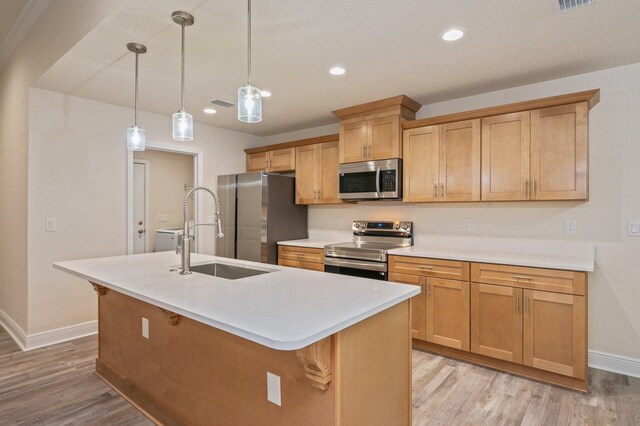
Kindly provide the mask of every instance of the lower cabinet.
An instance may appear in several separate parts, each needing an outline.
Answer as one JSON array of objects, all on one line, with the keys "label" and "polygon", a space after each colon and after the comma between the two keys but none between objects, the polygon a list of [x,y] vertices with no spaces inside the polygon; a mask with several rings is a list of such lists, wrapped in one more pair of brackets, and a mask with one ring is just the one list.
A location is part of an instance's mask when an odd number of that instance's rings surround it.
[{"label": "lower cabinet", "polygon": [[[400,256],[389,256],[389,281],[421,286],[421,294],[411,299],[412,333],[415,347],[541,380],[580,390],[587,390],[587,308],[586,273],[490,264],[457,262],[459,280],[439,278],[456,264],[452,261]],[[472,282],[464,281],[469,276]]]},{"label": "lower cabinet", "polygon": [[298,268],[319,271],[324,271],[324,249],[319,249],[306,247],[292,246],[278,246],[278,265]]}]

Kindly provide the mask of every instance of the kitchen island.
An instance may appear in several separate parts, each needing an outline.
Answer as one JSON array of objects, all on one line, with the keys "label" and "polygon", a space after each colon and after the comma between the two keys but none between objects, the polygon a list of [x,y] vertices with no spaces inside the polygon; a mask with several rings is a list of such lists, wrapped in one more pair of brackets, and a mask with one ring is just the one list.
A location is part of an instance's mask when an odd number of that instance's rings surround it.
[{"label": "kitchen island", "polygon": [[179,257],[171,252],[60,262],[55,267],[90,281],[99,295],[99,351],[96,363],[96,373],[155,422],[165,424],[293,424],[317,425],[386,424],[409,425],[411,416],[411,347],[409,299],[421,291],[418,287],[193,254],[192,266],[215,263],[254,270],[256,275],[238,279],[228,279],[201,273],[185,276],[179,274]]}]

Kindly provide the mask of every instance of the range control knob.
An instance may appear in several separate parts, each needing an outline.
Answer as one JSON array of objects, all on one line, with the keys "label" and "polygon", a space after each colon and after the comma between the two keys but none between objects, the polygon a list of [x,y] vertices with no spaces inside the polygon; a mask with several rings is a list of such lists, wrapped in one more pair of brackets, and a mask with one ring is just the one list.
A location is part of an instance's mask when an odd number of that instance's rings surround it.
[{"label": "range control knob", "polygon": [[355,224],[354,222],[354,227],[359,229],[360,227],[360,223],[356,222]]},{"label": "range control knob", "polygon": [[398,224],[397,222],[394,226],[394,229],[399,230],[400,226],[399,222]]},{"label": "range control knob", "polygon": [[409,225],[405,223],[403,224],[402,225],[402,229],[406,231],[409,229]]}]

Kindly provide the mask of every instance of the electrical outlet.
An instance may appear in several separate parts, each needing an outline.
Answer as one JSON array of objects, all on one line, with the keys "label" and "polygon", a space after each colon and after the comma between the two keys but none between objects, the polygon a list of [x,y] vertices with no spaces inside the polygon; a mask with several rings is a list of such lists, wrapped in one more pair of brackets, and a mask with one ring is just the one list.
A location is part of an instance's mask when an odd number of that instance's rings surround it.
[{"label": "electrical outlet", "polygon": [[467,228],[467,232],[475,232],[476,230],[476,219],[474,218],[467,218],[466,220]]},{"label": "electrical outlet", "polygon": [[54,217],[47,217],[45,223],[45,231],[48,232],[55,232],[57,228],[56,218]]},{"label": "electrical outlet", "polygon": [[640,220],[632,220],[628,221],[628,236],[633,237],[640,237]]},{"label": "electrical outlet", "polygon": [[568,219],[565,220],[565,224],[564,231],[565,229],[565,234],[576,234],[577,232],[577,225],[576,220]]},{"label": "electrical outlet", "polygon": [[149,339],[149,320],[146,318],[142,317],[142,336],[147,339]]},{"label": "electrical outlet", "polygon": [[267,397],[269,401],[281,407],[281,397],[280,376],[274,374],[267,371]]},{"label": "electrical outlet", "polygon": [[168,218],[166,214],[158,214],[157,217],[157,221],[160,223],[167,222],[168,220]]}]

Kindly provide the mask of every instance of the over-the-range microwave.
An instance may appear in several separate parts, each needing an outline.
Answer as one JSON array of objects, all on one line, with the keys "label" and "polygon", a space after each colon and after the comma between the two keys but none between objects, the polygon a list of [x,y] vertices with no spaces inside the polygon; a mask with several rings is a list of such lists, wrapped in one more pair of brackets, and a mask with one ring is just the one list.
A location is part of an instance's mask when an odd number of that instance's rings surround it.
[{"label": "over-the-range microwave", "polygon": [[340,164],[338,170],[339,176],[339,198],[349,200],[376,200],[381,199],[390,200],[402,198],[402,159],[390,159],[384,160]]}]

